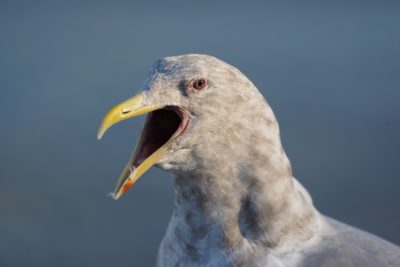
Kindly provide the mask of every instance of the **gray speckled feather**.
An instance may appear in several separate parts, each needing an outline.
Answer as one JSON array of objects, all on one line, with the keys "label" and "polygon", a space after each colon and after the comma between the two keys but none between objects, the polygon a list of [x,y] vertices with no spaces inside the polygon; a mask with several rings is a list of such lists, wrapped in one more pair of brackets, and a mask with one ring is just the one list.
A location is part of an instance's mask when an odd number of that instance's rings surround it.
[{"label": "gray speckled feather", "polygon": [[[157,165],[173,173],[176,194],[175,207],[166,233],[159,250],[157,266],[319,266],[400,266],[400,248],[379,238],[323,216],[316,210],[308,193],[292,176],[291,166],[281,144],[278,124],[270,107],[258,90],[242,73],[232,66],[211,56],[201,55],[185,55],[165,58],[155,62],[151,75],[144,86],[146,103],[182,106],[191,114],[191,122],[186,133],[172,143],[167,154]],[[189,91],[185,86],[189,80],[200,77],[208,80],[208,88],[198,92]]]}]

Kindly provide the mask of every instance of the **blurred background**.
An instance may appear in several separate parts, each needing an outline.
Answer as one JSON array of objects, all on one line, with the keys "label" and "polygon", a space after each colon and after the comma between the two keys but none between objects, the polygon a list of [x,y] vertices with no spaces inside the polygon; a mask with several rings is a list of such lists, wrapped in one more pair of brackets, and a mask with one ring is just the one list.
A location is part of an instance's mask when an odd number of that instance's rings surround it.
[{"label": "blurred background", "polygon": [[135,94],[144,81],[152,63],[160,57],[190,53],[204,53],[216,56],[238,67],[254,82],[272,106],[280,123],[283,143],[293,166],[294,174],[310,191],[316,205],[323,213],[400,244],[400,192],[399,159],[400,137],[400,1],[264,1],[243,3],[207,1],[173,1],[158,3],[151,1],[8,1],[0,0],[0,267],[95,266],[154,266],[158,246],[167,226],[174,198],[170,174],[155,168],[145,174],[121,200],[114,201],[107,197],[134,147],[143,119],[134,119],[115,126],[100,143],[95,139],[99,123],[108,108]]}]

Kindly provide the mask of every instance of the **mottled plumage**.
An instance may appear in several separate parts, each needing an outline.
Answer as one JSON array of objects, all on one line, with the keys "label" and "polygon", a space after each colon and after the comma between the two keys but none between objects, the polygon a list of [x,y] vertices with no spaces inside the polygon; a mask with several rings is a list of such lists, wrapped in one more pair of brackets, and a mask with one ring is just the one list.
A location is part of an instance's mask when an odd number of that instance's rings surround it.
[{"label": "mottled plumage", "polygon": [[[152,72],[143,87],[145,104],[181,106],[190,114],[190,123],[187,130],[169,145],[167,154],[157,162],[160,167],[173,173],[176,198],[172,216],[158,253],[157,266],[285,266],[289,267],[300,266],[400,266],[400,250],[397,246],[377,237],[333,220],[320,214],[315,208],[308,193],[293,177],[290,163],[281,144],[278,123],[270,107],[258,90],[239,70],[222,61],[208,55],[186,55],[160,59],[153,65]],[[200,91],[189,90],[187,82],[200,77],[208,82],[207,88]]]}]

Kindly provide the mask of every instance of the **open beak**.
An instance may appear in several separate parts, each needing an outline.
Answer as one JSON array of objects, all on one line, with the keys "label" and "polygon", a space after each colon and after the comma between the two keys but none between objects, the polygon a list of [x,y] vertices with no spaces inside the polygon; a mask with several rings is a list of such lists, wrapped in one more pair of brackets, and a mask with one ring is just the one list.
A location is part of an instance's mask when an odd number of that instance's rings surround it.
[{"label": "open beak", "polygon": [[177,106],[153,105],[145,105],[143,100],[145,96],[143,92],[119,104],[108,111],[103,120],[98,131],[97,138],[101,139],[105,132],[113,125],[123,120],[128,119],[143,114],[148,113],[142,132],[134,152],[119,178],[112,197],[116,200],[125,193],[141,176],[145,172],[164,157],[167,152],[169,144],[185,131],[189,121],[189,117],[183,109]]}]

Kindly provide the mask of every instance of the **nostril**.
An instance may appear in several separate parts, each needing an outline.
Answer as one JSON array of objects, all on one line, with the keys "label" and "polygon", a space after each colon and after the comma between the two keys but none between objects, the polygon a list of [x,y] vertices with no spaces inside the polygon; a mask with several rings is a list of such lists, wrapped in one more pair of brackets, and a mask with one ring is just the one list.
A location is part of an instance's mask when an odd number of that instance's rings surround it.
[{"label": "nostril", "polygon": [[122,108],[121,110],[121,114],[124,115],[128,114],[129,113],[131,112],[129,111],[131,110]]}]

